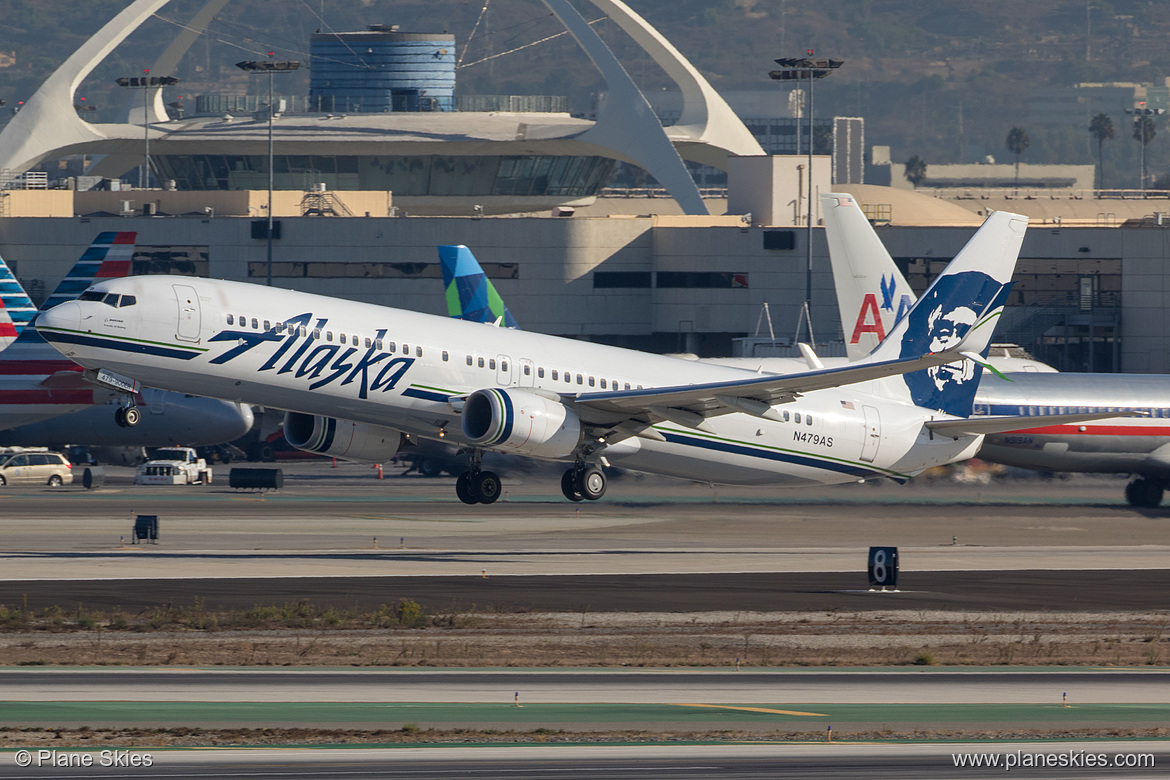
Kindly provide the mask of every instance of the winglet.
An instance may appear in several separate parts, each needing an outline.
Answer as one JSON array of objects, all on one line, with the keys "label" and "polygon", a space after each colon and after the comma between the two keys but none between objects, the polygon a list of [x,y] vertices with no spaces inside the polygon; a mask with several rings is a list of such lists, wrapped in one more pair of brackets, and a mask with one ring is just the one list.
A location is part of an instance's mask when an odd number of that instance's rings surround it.
[{"label": "winglet", "polygon": [[497,323],[509,328],[519,327],[469,248],[462,245],[439,245],[438,249],[442,270],[449,316],[466,320],[485,323]]}]

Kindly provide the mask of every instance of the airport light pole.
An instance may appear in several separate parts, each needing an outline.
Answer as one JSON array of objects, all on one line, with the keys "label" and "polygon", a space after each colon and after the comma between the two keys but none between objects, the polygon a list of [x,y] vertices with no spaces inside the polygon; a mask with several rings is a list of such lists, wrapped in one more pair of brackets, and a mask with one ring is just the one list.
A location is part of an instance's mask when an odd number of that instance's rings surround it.
[{"label": "airport light pole", "polygon": [[1154,117],[1165,113],[1164,109],[1158,108],[1146,108],[1144,102],[1139,107],[1125,109],[1126,113],[1133,115],[1135,124],[1134,133],[1134,138],[1141,142],[1139,189],[1144,198],[1146,174],[1146,147],[1149,141],[1153,139],[1156,130],[1154,124]]},{"label": "airport light pole", "polygon": [[[801,322],[807,322],[810,343],[813,339],[811,316],[812,243],[813,187],[812,163],[815,141],[813,129],[814,107],[813,83],[815,79],[825,78],[845,62],[837,59],[813,59],[814,49],[808,49],[804,58],[783,58],[774,60],[782,69],[769,72],[769,76],[772,80],[785,81],[797,81],[808,80],[808,172],[808,204],[806,220],[806,242],[807,246],[805,296],[802,306]],[[800,336],[800,326],[798,323],[797,334],[798,341]]]},{"label": "airport light pole", "polygon": [[[299,61],[279,61],[270,59],[259,61],[243,61],[235,64],[239,68],[248,72],[264,72],[268,73],[267,140],[268,152],[267,171],[267,218],[266,241],[266,285],[271,286],[272,282],[273,252],[273,201],[274,175],[273,120],[274,116],[273,95],[273,75],[277,72],[287,72],[296,70],[301,66]],[[273,57],[275,52],[268,52],[269,57]]]},{"label": "airport light pole", "polygon": [[123,77],[116,79],[115,83],[119,86],[143,90],[144,116],[144,163],[139,175],[139,189],[145,189],[149,187],[150,165],[150,145],[149,138],[150,116],[150,101],[149,90],[156,88],[178,84],[180,78],[168,76],[163,77],[149,76],[149,69],[143,69],[144,76],[138,77]]}]

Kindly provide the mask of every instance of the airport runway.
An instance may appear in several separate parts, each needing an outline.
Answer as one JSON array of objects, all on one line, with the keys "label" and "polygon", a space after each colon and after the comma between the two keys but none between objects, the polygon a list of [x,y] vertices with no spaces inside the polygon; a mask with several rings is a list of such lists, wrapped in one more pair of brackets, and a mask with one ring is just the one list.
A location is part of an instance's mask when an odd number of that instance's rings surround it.
[{"label": "airport runway", "polygon": [[1108,764],[1127,763],[1144,766],[1098,768],[1018,769],[1013,773],[1030,777],[1090,779],[1128,777],[1164,777],[1170,754],[1165,742],[1116,742],[1019,742],[1008,745],[968,744],[774,744],[478,747],[439,748],[304,748],[180,751],[144,751],[151,757],[151,767],[119,770],[85,769],[18,769],[9,757],[0,753],[0,778],[144,778],[248,778],[254,780],[294,778],[409,778],[413,780],[451,780],[470,777],[533,780],[552,777],[573,779],[606,777],[654,780],[708,780],[714,777],[736,780],[791,779],[869,780],[875,776],[923,780],[980,778],[1006,774],[1004,769],[955,767],[955,753],[990,751],[1004,764],[1009,754],[1018,762],[1026,755],[1062,756],[1084,762],[1086,754],[1103,757]]}]

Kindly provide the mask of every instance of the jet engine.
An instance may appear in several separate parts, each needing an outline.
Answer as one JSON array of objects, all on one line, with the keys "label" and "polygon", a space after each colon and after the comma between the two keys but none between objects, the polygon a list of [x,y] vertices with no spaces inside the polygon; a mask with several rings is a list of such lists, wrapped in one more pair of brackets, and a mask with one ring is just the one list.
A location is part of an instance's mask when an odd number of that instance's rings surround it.
[{"label": "jet engine", "polygon": [[462,410],[462,429],[468,441],[484,447],[519,454],[551,458],[561,458],[571,456],[581,439],[581,423],[576,413],[559,401],[514,388],[506,389],[491,388],[474,391],[467,399]]},{"label": "jet engine", "polygon": [[302,413],[288,412],[285,416],[283,428],[286,440],[297,449],[329,456],[376,463],[386,461],[394,457],[402,445],[403,435],[400,431],[386,427]]}]

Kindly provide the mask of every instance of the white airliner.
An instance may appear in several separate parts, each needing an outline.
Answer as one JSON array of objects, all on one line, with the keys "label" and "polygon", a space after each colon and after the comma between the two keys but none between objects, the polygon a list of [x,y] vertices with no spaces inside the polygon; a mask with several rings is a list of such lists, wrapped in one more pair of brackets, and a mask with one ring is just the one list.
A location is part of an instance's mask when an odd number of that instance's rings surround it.
[{"label": "white airliner", "polygon": [[[94,381],[131,392],[141,384],[286,409],[285,436],[300,449],[359,460],[386,460],[408,435],[453,441],[471,449],[471,468],[457,479],[456,492],[465,503],[492,503],[502,491],[497,475],[479,468],[480,454],[493,450],[573,463],[562,479],[562,492],[572,500],[601,498],[607,485],[599,464],[617,461],[628,468],[707,481],[754,484],[827,484],[879,476],[902,480],[929,467],[971,457],[985,433],[1019,427],[1018,417],[968,419],[980,369],[1022,242],[1027,218],[997,212],[873,353],[851,366],[774,376],[429,315],[242,283],[188,278],[135,277],[99,282],[75,301],[39,314],[36,327],[50,343],[87,369]],[[1098,415],[1076,415],[1059,420],[1095,419]]]},{"label": "white airliner", "polygon": [[[992,359],[1002,376],[987,372],[981,380],[974,402],[975,415],[1021,415],[1030,418],[1019,430],[988,435],[979,450],[978,458],[1011,466],[1062,472],[1127,473],[1137,475],[1126,487],[1126,500],[1136,507],[1157,507],[1170,480],[1170,376],[1149,374],[1046,373],[1043,363]],[[831,193],[820,196],[843,329],[849,356],[855,359],[868,354],[916,300],[911,290],[853,196]],[[1050,415],[1071,412],[1140,412],[1143,416],[1124,416],[1072,423],[1056,423]]]},{"label": "white airliner", "polygon": [[[37,310],[4,260],[0,257],[0,384],[0,445],[60,445],[69,444],[125,446],[199,445],[223,443],[245,435],[255,420],[250,406],[146,388],[141,395],[143,424],[132,427],[115,424],[114,410],[122,406],[118,395],[83,380],[81,369],[45,343],[34,328],[26,328]],[[75,298],[98,279],[124,277],[130,273],[136,237],[135,232],[110,232],[100,233],[42,306],[42,310]]]}]

